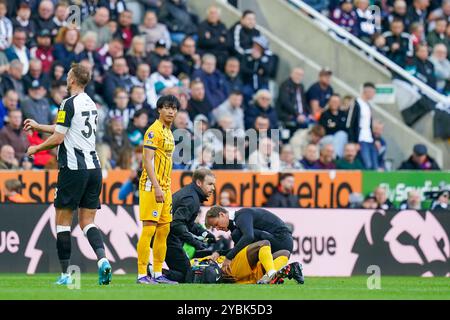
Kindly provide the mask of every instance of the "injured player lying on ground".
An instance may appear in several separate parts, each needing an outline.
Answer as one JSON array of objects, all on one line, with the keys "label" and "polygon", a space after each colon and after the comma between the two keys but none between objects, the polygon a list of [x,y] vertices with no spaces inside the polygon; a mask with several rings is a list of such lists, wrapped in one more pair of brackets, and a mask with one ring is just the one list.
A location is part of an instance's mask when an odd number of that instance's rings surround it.
[{"label": "injured player lying on ground", "polygon": [[193,273],[192,283],[227,283],[250,284],[283,284],[285,278],[289,279],[293,279],[300,284],[304,284],[304,280],[301,263],[295,262],[288,264],[290,253],[286,250],[281,250],[271,254],[270,242],[266,240],[261,240],[247,246],[243,249],[233,258],[229,267],[223,268],[221,263],[225,260],[225,256],[220,256],[216,253],[206,257],[198,259],[192,259],[191,262]]}]

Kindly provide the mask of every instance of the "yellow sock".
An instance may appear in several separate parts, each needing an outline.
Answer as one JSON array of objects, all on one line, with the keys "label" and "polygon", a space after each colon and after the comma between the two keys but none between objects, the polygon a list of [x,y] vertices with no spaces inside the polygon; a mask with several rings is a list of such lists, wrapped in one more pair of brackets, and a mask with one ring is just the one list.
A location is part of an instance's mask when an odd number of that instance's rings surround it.
[{"label": "yellow sock", "polygon": [[147,265],[149,261],[150,255],[150,246],[151,240],[154,234],[155,234],[156,226],[144,226],[140,237],[138,243],[137,247],[138,261],[138,275],[147,275]]},{"label": "yellow sock", "polygon": [[170,229],[170,223],[165,223],[167,224],[158,225],[156,229],[155,237],[153,245],[153,269],[155,273],[161,273],[163,264],[166,256],[167,246],[167,239]]},{"label": "yellow sock", "polygon": [[288,264],[289,258],[285,256],[279,256],[274,260],[274,264],[275,270],[279,270],[280,269],[286,265]]},{"label": "yellow sock", "polygon": [[258,253],[259,260],[263,266],[266,271],[266,272],[273,271],[275,270],[273,258],[271,251],[271,247],[269,246],[264,246],[259,249],[259,255]]}]

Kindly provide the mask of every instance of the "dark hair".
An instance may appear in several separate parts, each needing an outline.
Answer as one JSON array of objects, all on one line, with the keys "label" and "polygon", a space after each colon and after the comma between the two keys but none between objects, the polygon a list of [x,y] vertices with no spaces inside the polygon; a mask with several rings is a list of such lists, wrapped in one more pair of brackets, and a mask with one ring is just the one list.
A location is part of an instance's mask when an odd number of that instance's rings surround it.
[{"label": "dark hair", "polygon": [[192,179],[193,182],[199,181],[203,182],[206,176],[214,176],[214,174],[210,169],[206,168],[198,168],[193,172]]},{"label": "dark hair", "polygon": [[240,90],[234,89],[230,92],[230,96],[233,95],[238,95],[242,96],[243,94]]},{"label": "dark hair", "polygon": [[341,95],[338,93],[333,93],[330,97],[331,100],[331,97],[336,97],[341,98]]},{"label": "dark hair", "polygon": [[90,82],[91,78],[91,72],[89,69],[82,65],[77,63],[73,63],[71,67],[72,73],[77,84],[83,87],[84,87]]},{"label": "dark hair", "polygon": [[130,95],[132,94],[135,89],[139,88],[145,90],[145,88],[143,86],[139,85],[135,85],[131,87],[130,91]]},{"label": "dark hair", "polygon": [[295,176],[291,173],[281,173],[279,180],[280,182],[287,178],[292,177],[293,177]]},{"label": "dark hair", "polygon": [[321,137],[325,136],[326,132],[324,127],[321,125],[314,125],[311,129],[311,131],[310,132],[315,135]]},{"label": "dark hair", "polygon": [[242,18],[246,17],[246,16],[251,14],[255,15],[255,12],[251,10],[245,10],[242,15]]},{"label": "dark hair", "polygon": [[391,21],[391,25],[394,23],[402,23],[404,26],[404,21],[400,18],[394,18],[392,22]]},{"label": "dark hair", "polygon": [[209,229],[209,225],[207,223],[207,219],[210,218],[215,218],[219,217],[219,214],[222,213],[228,213],[228,212],[225,208],[215,205],[217,206],[212,206],[207,212],[205,218],[205,224]]},{"label": "dark hair", "polygon": [[190,87],[191,89],[194,85],[201,84],[204,86],[204,84],[200,78],[196,78],[192,80],[190,84]]},{"label": "dark hair", "polygon": [[114,91],[113,97],[116,98],[114,97],[118,96],[118,94],[122,93],[126,93],[129,98],[129,95],[126,89],[122,87],[117,87]]},{"label": "dark hair", "polygon": [[366,89],[364,88],[369,88],[376,89],[375,85],[373,85],[375,84],[371,82],[367,82],[363,84],[363,88]]},{"label": "dark hair", "polygon": [[180,103],[178,99],[178,98],[173,95],[166,95],[160,97],[157,102],[157,109],[161,109],[165,107],[166,106],[174,106],[178,109],[180,109]]}]

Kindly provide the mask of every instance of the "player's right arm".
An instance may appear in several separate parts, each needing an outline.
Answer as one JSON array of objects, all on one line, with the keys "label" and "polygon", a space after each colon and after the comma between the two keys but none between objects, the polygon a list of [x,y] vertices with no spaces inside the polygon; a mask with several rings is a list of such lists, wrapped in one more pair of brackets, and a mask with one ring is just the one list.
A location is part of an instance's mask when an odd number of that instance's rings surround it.
[{"label": "player's right arm", "polygon": [[144,146],[144,159],[143,164],[146,171],[150,180],[155,191],[155,195],[157,203],[163,203],[164,201],[164,194],[160,186],[155,173],[153,162],[152,160],[154,159],[155,155],[156,149]]},{"label": "player's right arm", "polygon": [[56,124],[50,125],[46,125],[37,123],[35,120],[31,119],[26,119],[24,123],[24,131],[34,130],[35,131],[53,134],[55,131]]}]

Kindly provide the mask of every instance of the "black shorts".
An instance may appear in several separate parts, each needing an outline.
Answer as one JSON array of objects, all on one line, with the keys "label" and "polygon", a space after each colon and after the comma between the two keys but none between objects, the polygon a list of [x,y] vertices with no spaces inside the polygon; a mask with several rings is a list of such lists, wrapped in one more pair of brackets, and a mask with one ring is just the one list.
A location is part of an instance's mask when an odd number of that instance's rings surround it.
[{"label": "black shorts", "polygon": [[66,167],[60,169],[58,175],[57,188],[55,192],[55,197],[54,206],[57,208],[68,208],[74,210],[79,208],[94,209],[100,209],[100,195],[102,188],[102,173],[101,169],[93,169],[71,170]]}]

